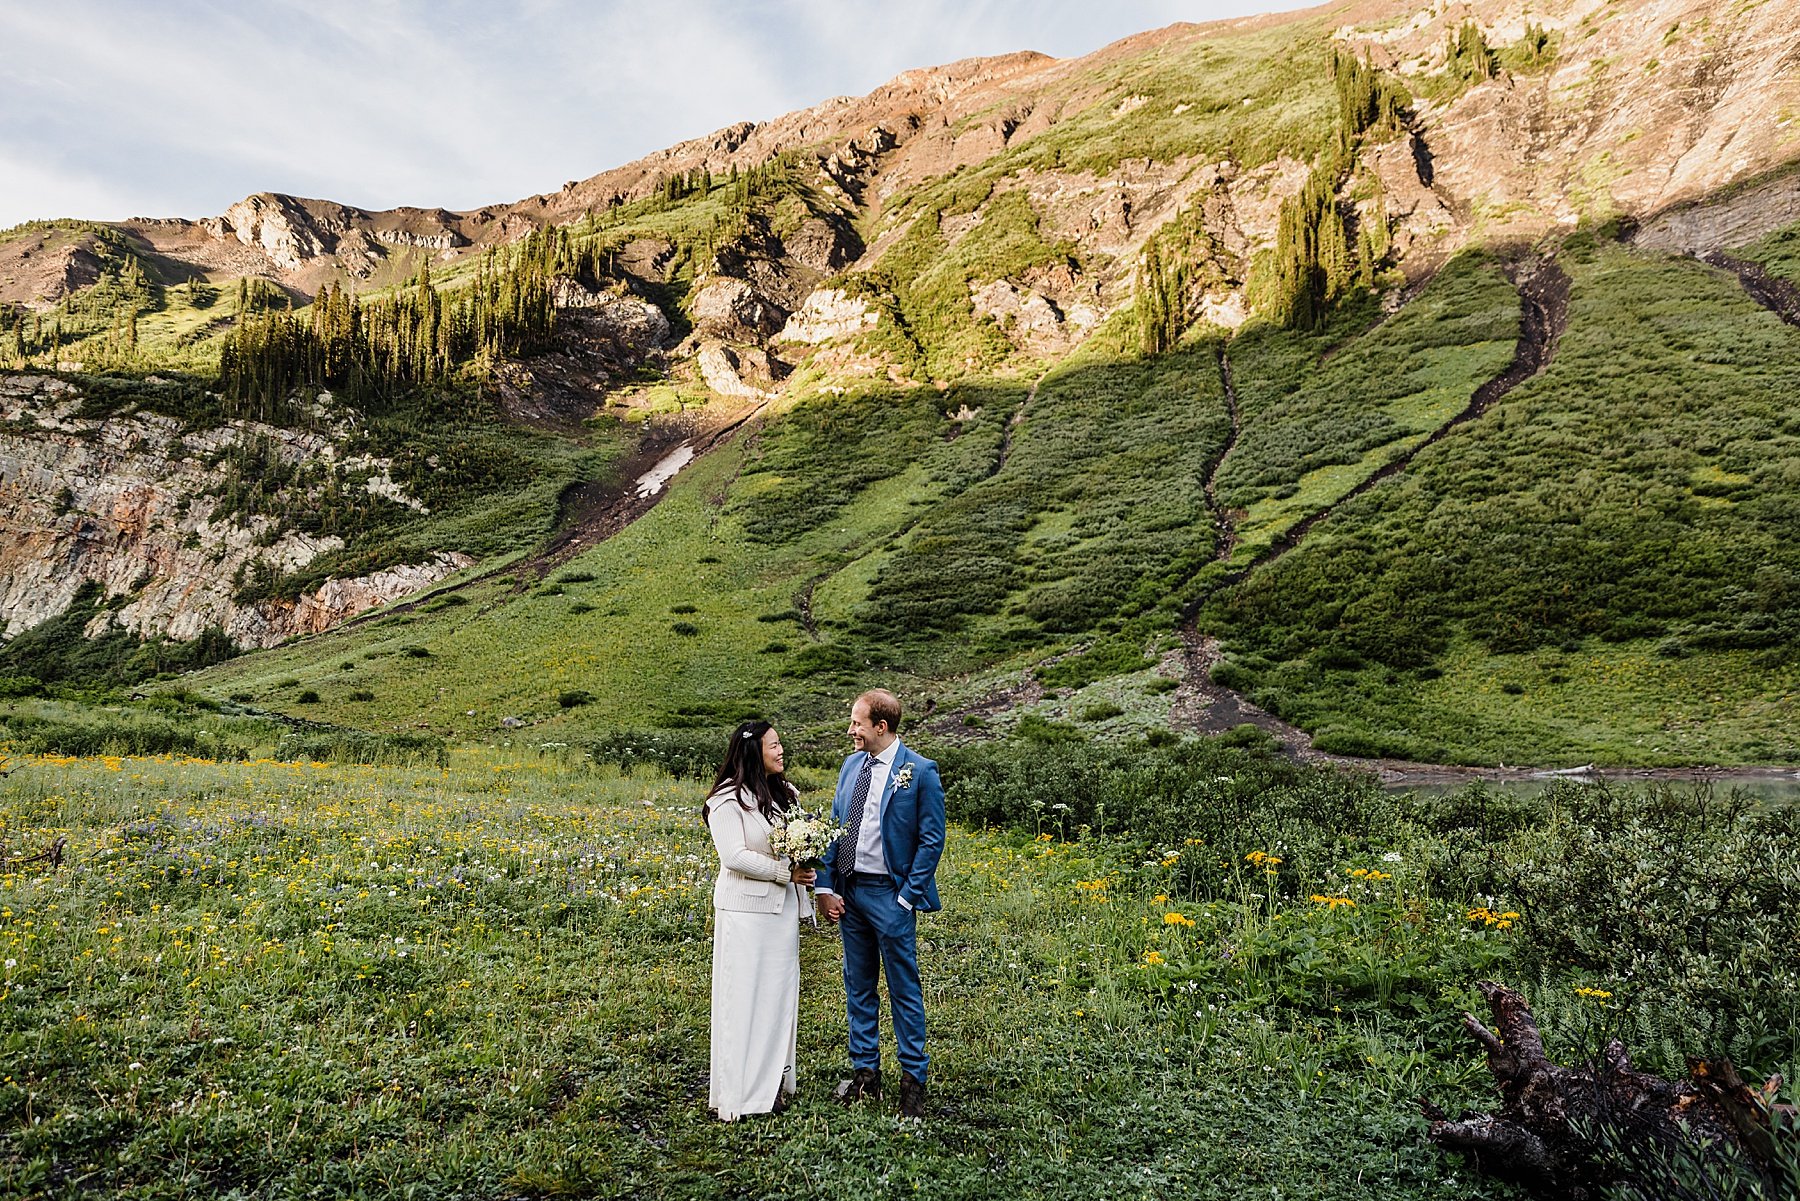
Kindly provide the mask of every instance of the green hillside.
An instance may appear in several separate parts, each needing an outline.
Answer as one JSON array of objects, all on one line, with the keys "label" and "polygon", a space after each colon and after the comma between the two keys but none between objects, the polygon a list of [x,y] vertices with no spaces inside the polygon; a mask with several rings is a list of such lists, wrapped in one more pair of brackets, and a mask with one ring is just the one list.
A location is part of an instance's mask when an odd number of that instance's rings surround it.
[{"label": "green hillside", "polygon": [[[110,230],[90,231],[104,278],[45,315],[0,311],[10,365],[40,371],[59,355],[86,356],[84,413],[166,410],[191,427],[246,418],[303,427],[322,388],[354,419],[343,450],[386,456],[429,517],[241,455],[218,464],[231,510],[348,542],[304,567],[239,581],[240,599],[291,598],[321,583],[453,548],[480,560],[419,603],[209,669],[184,685],[260,708],[354,726],[471,735],[506,725],[537,741],[599,731],[711,726],[756,710],[825,739],[850,695],[874,678],[895,683],[945,740],[1062,724],[1109,736],[1165,730],[1202,671],[1339,753],[1449,762],[1793,762],[1800,621],[1798,331],[1752,299],[1728,271],[1629,249],[1612,225],[1447,250],[1424,238],[1403,258],[1376,159],[1419,130],[1412,95],[1450,103],[1480,77],[1455,53],[1441,75],[1399,78],[1352,59],[1307,21],[1247,32],[1153,40],[1059,76],[1028,104],[1060,115],[1040,133],[874,201],[832,183],[821,145],[794,146],[750,171],[671,173],[652,194],[357,297],[335,286],[308,308],[258,282],[232,292],[181,276]],[[820,352],[786,346],[794,373],[767,404],[723,403],[698,379],[699,290],[720,278],[762,287],[778,277],[866,302],[877,324]],[[563,285],[660,306],[680,344],[582,369],[578,320],[549,299]],[[645,429],[709,447],[647,513],[583,539],[576,486],[628,488]],[[984,284],[1075,279],[1098,324],[1048,350],[973,299]],[[1058,171],[1081,184],[1138,171],[1161,221],[1106,242],[1082,232],[1039,181]],[[31,676],[19,689],[70,685],[69,641],[109,599],[0,649],[0,675]],[[1231,175],[1305,181],[1269,201],[1273,243],[1234,249],[1216,227]],[[533,386],[554,376],[588,419],[524,420],[498,399]],[[784,243],[821,228],[864,257],[836,274],[802,273]],[[1798,227],[1734,251],[1792,280]],[[1556,51],[1547,40],[1531,54],[1483,54],[1484,71],[1543,72]],[[1232,330],[1201,318],[1221,289],[1249,298],[1249,320]],[[997,108],[962,118],[953,136],[1011,117]]]},{"label": "green hillside", "polygon": [[1541,757],[1650,762],[1794,760],[1799,664],[1792,649],[1800,632],[1800,551],[1793,539],[1800,466],[1800,332],[1747,299],[1733,277],[1690,261],[1647,258],[1594,238],[1569,242],[1559,260],[1572,279],[1568,327],[1548,370],[1509,395],[1482,420],[1420,454],[1407,471],[1333,514],[1302,547],[1215,601],[1208,612],[1235,652],[1226,669],[1232,682],[1345,752],[1423,759]]},{"label": "green hillside", "polygon": [[[1094,697],[1129,702],[1108,727],[1155,724],[1166,706],[1150,657],[1173,643],[1184,598],[1201,601],[1199,623],[1230,649],[1216,677],[1319,735],[1324,749],[1442,761],[1757,761],[1793,758],[1793,547],[1778,536],[1792,507],[1796,332],[1747,300],[1729,276],[1689,262],[1654,260],[1590,238],[1567,246],[1558,260],[1573,282],[1567,326],[1551,368],[1312,529],[1298,548],[1230,583],[1290,525],[1325,508],[1450,419],[1510,356],[1519,301],[1490,259],[1459,259],[1397,317],[1354,334],[1262,331],[1144,359],[1102,336],[1036,384],[1001,380],[813,398],[683,474],[654,511],[541,582],[511,577],[465,586],[426,606],[215,669],[208,690],[350,724],[428,723],[440,732],[473,733],[515,715],[546,740],[576,731],[710,723],[758,708],[829,730],[845,697],[875,675],[947,710],[974,701],[1006,673],[1030,668],[1051,685],[1087,687],[1058,706],[1075,715]],[[1217,357],[1228,353],[1241,428],[1217,476],[1220,503],[1238,512],[1236,550],[1223,560],[1204,485],[1231,432]],[[565,709],[558,698],[576,689],[594,699]]]}]

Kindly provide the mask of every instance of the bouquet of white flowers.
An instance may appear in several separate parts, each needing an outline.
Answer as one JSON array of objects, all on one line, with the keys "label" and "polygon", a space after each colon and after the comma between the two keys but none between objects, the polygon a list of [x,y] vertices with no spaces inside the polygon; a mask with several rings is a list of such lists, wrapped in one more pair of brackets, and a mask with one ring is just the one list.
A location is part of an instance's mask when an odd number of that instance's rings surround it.
[{"label": "bouquet of white flowers", "polygon": [[788,857],[796,867],[823,867],[823,856],[832,843],[844,832],[844,828],[833,823],[827,818],[815,816],[797,809],[788,816],[784,823],[773,828],[770,835],[770,845],[776,855]]}]

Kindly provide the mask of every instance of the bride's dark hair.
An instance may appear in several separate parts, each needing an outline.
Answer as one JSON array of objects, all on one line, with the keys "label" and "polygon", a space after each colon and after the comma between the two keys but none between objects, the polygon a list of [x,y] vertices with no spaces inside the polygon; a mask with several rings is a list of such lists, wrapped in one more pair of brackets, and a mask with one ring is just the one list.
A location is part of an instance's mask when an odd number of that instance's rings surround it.
[{"label": "bride's dark hair", "polygon": [[773,724],[759,719],[743,723],[735,730],[707,801],[702,810],[703,821],[709,818],[712,804],[728,788],[735,792],[737,800],[745,810],[756,809],[770,822],[786,811],[795,791],[782,773],[769,773],[765,767],[762,754],[762,740]]}]

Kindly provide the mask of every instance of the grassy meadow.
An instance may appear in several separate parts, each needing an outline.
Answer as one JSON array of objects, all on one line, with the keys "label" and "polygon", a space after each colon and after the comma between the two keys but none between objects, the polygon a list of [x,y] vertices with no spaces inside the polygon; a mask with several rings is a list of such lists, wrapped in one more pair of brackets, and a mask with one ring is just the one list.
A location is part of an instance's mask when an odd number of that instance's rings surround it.
[{"label": "grassy meadow", "polygon": [[[1794,914],[1793,815],[1748,814],[1712,797],[1594,797],[1566,786],[1532,812],[1474,792],[1435,802],[1389,797],[1365,781],[1192,744],[1128,757],[1074,749],[947,759],[954,821],[940,877],[947,907],[920,926],[934,1062],[931,1120],[916,1127],[875,1106],[847,1113],[828,1098],[845,1058],[839,950],[829,930],[803,932],[799,1103],[788,1115],[722,1128],[705,1115],[712,849],[695,814],[701,786],[642,767],[628,774],[564,748],[458,747],[444,761],[378,766],[301,761],[14,754],[0,788],[0,842],[14,855],[66,837],[63,866],[11,866],[0,877],[0,1193],[47,1197],[529,1197],[842,1195],[871,1184],[939,1196],[1078,1195],[1335,1198],[1370,1189],[1395,1198],[1514,1196],[1426,1146],[1412,1099],[1427,1095],[1451,1109],[1486,1102],[1482,1061],[1455,1025],[1478,977],[1525,984],[1559,1050],[1572,1054],[1603,1031],[1623,1032],[1651,1067],[1721,1045],[1758,1070],[1792,1064],[1798,1049],[1792,947],[1768,936]],[[1772,912],[1728,904],[1711,917],[1739,950],[1696,967],[1675,889],[1705,889],[1719,871],[1757,882]],[[1715,860],[1619,888],[1604,865],[1613,853],[1647,854],[1678,825]],[[1661,916],[1618,930],[1610,924],[1644,904]],[[1552,844],[1568,850],[1561,867],[1532,864]],[[815,802],[829,771],[800,772]]]}]

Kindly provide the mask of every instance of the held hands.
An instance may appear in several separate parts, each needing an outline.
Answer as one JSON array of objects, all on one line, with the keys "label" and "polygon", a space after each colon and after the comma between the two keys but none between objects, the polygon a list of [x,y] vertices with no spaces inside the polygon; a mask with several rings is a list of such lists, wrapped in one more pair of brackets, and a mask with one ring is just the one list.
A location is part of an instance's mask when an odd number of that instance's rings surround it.
[{"label": "held hands", "polygon": [[821,894],[816,897],[816,903],[819,910],[830,922],[836,923],[842,917],[845,907],[842,897],[832,894]]}]

